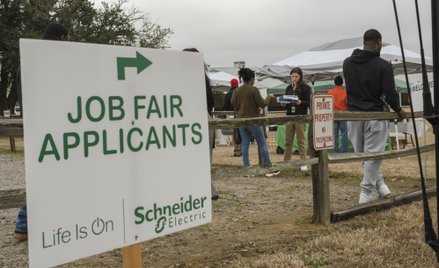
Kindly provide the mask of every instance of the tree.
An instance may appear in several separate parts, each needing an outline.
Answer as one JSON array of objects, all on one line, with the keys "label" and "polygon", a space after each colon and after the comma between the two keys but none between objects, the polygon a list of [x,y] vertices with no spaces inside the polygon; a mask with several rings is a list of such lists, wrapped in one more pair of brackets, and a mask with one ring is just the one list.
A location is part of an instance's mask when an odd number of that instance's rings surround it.
[{"label": "tree", "polygon": [[[0,115],[7,107],[11,109],[15,106],[17,99],[16,84],[14,80],[19,61],[18,50],[18,38],[41,38],[47,25],[51,22],[58,22],[64,25],[68,30],[71,41],[131,46],[139,46],[153,48],[168,48],[168,39],[173,33],[171,29],[162,27],[155,23],[151,22],[147,14],[135,8],[126,8],[127,0],[120,0],[112,4],[102,3],[102,8],[95,8],[92,0],[0,0]],[[12,82],[11,91],[7,100],[7,88]]]},{"label": "tree", "polygon": [[0,3],[0,67],[1,65],[0,74],[0,102],[1,114],[7,105],[6,95],[8,86],[13,79],[18,62],[18,39],[20,35],[20,31],[23,18],[23,14],[22,12],[25,0],[1,0]]},{"label": "tree", "polygon": [[55,4],[53,10],[54,14],[52,20],[58,22],[63,25],[68,29],[69,35],[69,40],[79,42],[93,42],[93,34],[95,30],[94,22],[98,13],[98,12],[94,7],[92,3],[88,0],[58,0]]},{"label": "tree", "polygon": [[139,47],[162,48],[168,48],[167,44],[169,35],[173,33],[171,29],[167,28],[163,28],[159,25],[150,21],[148,17],[145,17],[143,24],[139,32],[138,37]]},{"label": "tree", "polygon": [[[92,38],[93,42],[119,45],[126,45],[153,48],[168,48],[168,37],[173,33],[171,29],[162,27],[156,23],[151,22],[147,13],[142,12],[135,8],[125,9],[124,6],[127,2],[126,0],[119,0],[118,2],[110,4],[106,3],[102,3],[103,7],[98,12],[95,22],[95,36]],[[138,29],[134,26],[140,23],[142,26]]]},{"label": "tree", "polygon": [[118,2],[109,4],[102,2],[102,8],[98,10],[93,26],[94,34],[91,38],[92,42],[117,45],[127,45],[136,46],[135,38],[137,31],[134,24],[140,19],[138,18],[139,11],[133,8],[129,9],[124,9],[123,5],[127,2],[123,0],[119,0]]}]

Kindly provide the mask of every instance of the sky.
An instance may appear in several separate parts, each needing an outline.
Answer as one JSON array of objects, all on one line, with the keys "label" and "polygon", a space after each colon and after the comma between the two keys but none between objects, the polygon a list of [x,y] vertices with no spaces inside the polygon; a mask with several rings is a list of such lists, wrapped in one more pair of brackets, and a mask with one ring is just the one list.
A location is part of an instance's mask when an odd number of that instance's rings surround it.
[{"label": "sky", "polygon": [[[128,0],[126,7],[134,7],[148,14],[150,19],[163,27],[171,28],[174,32],[169,40],[170,50],[181,50],[187,47],[195,47],[202,52],[206,63],[215,67],[232,67],[234,61],[245,61],[247,66],[261,66],[272,63],[326,43],[352,37],[361,37],[367,29],[374,28],[380,31],[383,37],[383,42],[399,45],[399,41],[392,0],[202,0]],[[420,53],[420,47],[415,10],[415,0],[396,0],[404,48]],[[431,21],[431,0],[418,0],[425,55],[432,56]],[[103,0],[95,0],[97,7]]]}]

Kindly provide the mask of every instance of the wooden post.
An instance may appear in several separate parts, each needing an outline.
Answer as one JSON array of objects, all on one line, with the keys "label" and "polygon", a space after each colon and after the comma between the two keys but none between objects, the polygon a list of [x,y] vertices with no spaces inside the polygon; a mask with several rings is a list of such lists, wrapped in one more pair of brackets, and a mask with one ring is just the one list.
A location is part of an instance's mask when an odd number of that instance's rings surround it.
[{"label": "wooden post", "polygon": [[313,199],[313,223],[320,223],[326,225],[330,225],[330,216],[331,218],[330,209],[329,186],[328,151],[324,150],[316,151],[313,144],[314,137],[313,136],[313,125],[314,124],[310,123],[308,129],[308,147],[311,157],[318,157],[319,161],[317,165],[312,165],[312,177]]},{"label": "wooden post", "polygon": [[13,136],[9,136],[10,144],[11,152],[16,152],[15,141],[15,137]]},{"label": "wooden post", "polygon": [[142,250],[141,243],[136,244],[132,245],[122,248],[123,260],[123,268],[141,268],[143,264],[142,263]]},{"label": "wooden post", "polygon": [[322,150],[315,153],[319,160],[319,164],[312,166],[312,173],[313,195],[313,209],[314,213],[313,218],[313,223],[320,223],[326,225],[330,225],[330,205],[329,188],[328,159],[328,150]]}]

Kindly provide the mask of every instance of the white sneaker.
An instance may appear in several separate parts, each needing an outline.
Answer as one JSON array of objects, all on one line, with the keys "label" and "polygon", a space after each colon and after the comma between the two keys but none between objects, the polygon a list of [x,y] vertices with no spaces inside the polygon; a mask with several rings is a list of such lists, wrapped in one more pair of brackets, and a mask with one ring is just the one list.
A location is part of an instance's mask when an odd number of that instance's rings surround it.
[{"label": "white sneaker", "polygon": [[378,188],[377,190],[380,198],[385,199],[389,198],[391,196],[391,192],[386,184],[383,182]]},{"label": "white sneaker", "polygon": [[266,176],[268,177],[272,177],[280,174],[280,170],[278,169],[273,168],[269,168],[267,171]]},{"label": "white sneaker", "polygon": [[375,199],[372,193],[373,192],[367,193],[365,191],[361,190],[359,198],[359,204],[367,203],[373,201]]},{"label": "white sneaker", "polygon": [[301,166],[300,169],[303,173],[304,172],[308,171],[308,167],[305,165],[303,166]]}]

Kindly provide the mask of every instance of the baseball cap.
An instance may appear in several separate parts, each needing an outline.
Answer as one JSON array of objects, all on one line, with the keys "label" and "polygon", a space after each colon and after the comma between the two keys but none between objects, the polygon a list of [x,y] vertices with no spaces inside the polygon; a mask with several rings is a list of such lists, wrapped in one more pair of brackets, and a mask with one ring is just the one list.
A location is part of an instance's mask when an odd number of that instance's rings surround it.
[{"label": "baseball cap", "polygon": [[231,79],[230,82],[231,86],[238,86],[238,84],[239,84],[237,79],[235,78]]}]

